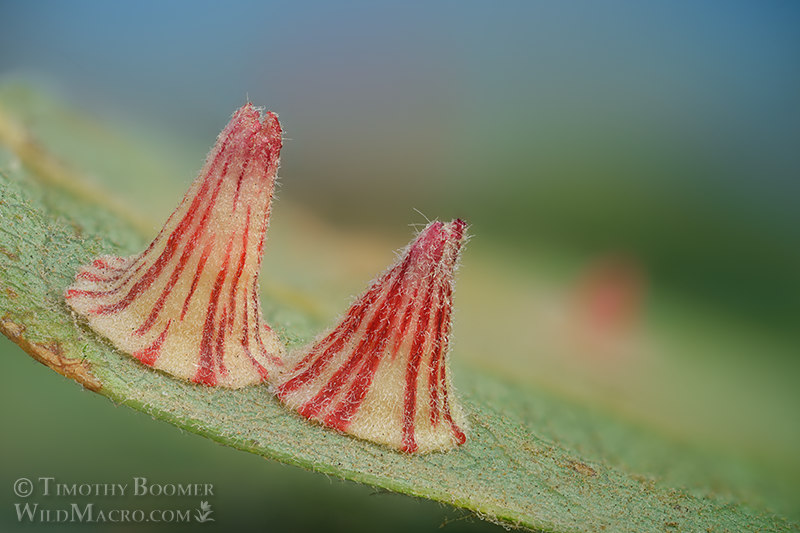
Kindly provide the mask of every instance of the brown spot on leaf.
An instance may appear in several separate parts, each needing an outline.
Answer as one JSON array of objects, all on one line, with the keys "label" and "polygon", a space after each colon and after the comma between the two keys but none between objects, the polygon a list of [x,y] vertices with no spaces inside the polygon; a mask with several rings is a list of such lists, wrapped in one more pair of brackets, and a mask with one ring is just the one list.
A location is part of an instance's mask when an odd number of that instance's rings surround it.
[{"label": "brown spot on leaf", "polygon": [[10,260],[14,261],[18,261],[19,259],[18,255],[17,255],[12,252],[1,246],[0,247],[0,254],[2,254],[9,258]]},{"label": "brown spot on leaf", "polygon": [[71,359],[64,356],[62,346],[54,341],[44,344],[30,341],[24,337],[25,328],[7,318],[1,318],[0,323],[0,331],[38,361],[59,373],[80,383],[88,389],[97,392],[102,388],[102,383],[90,372],[90,366],[87,362],[77,359]]},{"label": "brown spot on leaf", "polygon": [[569,461],[568,466],[577,472],[587,476],[596,476],[597,474],[596,470],[584,463],[579,461]]},{"label": "brown spot on leaf", "polygon": [[18,294],[12,289],[9,287],[5,287],[4,291],[9,298],[14,299],[18,298]]},{"label": "brown spot on leaf", "polygon": [[524,440],[521,444],[522,449],[526,452],[534,456],[538,456],[540,452],[539,448],[525,441]]}]

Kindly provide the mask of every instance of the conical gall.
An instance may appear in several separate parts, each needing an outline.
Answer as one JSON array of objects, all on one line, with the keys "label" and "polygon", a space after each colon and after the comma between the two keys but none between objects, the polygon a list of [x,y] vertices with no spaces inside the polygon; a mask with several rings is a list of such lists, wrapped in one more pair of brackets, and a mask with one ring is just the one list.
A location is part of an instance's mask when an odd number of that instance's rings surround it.
[{"label": "conical gall", "polygon": [[285,371],[278,378],[276,393],[283,402],[304,416],[351,435],[411,453],[445,450],[465,442],[465,417],[453,394],[447,362],[451,324],[453,276],[464,235],[465,222],[458,220],[449,223],[434,222],[428,225],[406,249],[398,262],[380,277],[350,308],[339,325],[306,350],[291,355]]},{"label": "conical gall", "polygon": [[141,254],[127,258],[103,256],[80,268],[65,296],[68,305],[88,322],[89,326],[122,350],[145,364],[197,383],[235,388],[267,380],[280,367],[283,348],[275,333],[262,321],[258,278],[282,142],[280,126],[276,115],[268,111],[262,119],[258,110],[248,103],[236,112],[208,155],[203,169],[154,241]]}]

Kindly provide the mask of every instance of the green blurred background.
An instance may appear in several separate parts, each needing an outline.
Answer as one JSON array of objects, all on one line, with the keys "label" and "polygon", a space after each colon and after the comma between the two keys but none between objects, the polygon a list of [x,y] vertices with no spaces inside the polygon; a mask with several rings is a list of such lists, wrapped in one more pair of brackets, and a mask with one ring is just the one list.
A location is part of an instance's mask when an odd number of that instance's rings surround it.
[{"label": "green blurred background", "polygon": [[[800,208],[800,5],[793,2],[632,2],[383,4],[144,2],[128,5],[85,2],[0,2],[0,76],[38,81],[89,116],[125,129],[102,133],[119,150],[131,137],[149,150],[154,175],[164,177],[158,194],[129,177],[77,145],[88,168],[113,194],[135,205],[157,225],[175,204],[232,111],[248,99],[279,113],[286,133],[280,194],[269,239],[290,261],[266,254],[265,283],[285,283],[316,301],[321,321],[332,320],[373,275],[386,266],[423,218],[467,218],[473,233],[458,280],[455,356],[576,401],[601,407],[674,441],[727,458],[725,480],[740,480],[755,502],[800,520],[800,393],[796,384],[800,363]],[[0,364],[7,381],[0,394],[3,428],[0,502],[11,502],[11,482],[21,476],[50,475],[75,481],[112,481],[140,475],[165,481],[198,480],[217,484],[216,525],[301,530],[437,529],[497,529],[439,506],[328,479],[226,449],[90,395],[32,361],[5,339],[0,341]],[[12,527],[11,503],[2,503],[0,524]],[[288,239],[300,226],[310,235],[307,243]],[[714,471],[686,481],[715,483]],[[47,115],[37,118],[46,137]]]}]

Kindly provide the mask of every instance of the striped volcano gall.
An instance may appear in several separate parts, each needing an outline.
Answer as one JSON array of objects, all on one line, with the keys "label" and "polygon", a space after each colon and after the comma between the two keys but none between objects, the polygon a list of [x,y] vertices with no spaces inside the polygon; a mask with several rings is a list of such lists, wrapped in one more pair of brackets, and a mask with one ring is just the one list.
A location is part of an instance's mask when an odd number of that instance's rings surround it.
[{"label": "striped volcano gall", "polygon": [[467,226],[462,220],[430,223],[402,253],[400,259],[351,306],[341,323],[306,350],[295,351],[283,364],[283,346],[261,315],[258,278],[282,141],[277,116],[267,111],[263,118],[249,103],[236,112],[210,152],[199,175],[155,239],[141,254],[129,257],[100,256],[80,269],[64,295],[69,306],[95,331],[144,364],[199,384],[235,388],[268,381],[283,403],[308,418],[345,433],[410,453],[447,450],[465,442],[466,417],[453,394],[447,362],[451,325],[454,273]]},{"label": "striped volcano gall", "polygon": [[454,396],[450,382],[447,360],[451,323],[454,272],[464,237],[465,224],[461,219],[449,223],[431,222],[405,250],[396,264],[387,271],[352,305],[338,325],[307,349],[288,355],[286,371],[279,375],[275,390],[281,401],[305,417],[354,436],[411,453],[447,450],[465,442],[465,416]]},{"label": "striped volcano gall", "polygon": [[116,347],[147,365],[200,384],[235,388],[265,381],[280,367],[283,348],[276,334],[262,321],[258,278],[282,142],[280,125],[275,114],[268,111],[264,117],[249,103],[235,112],[210,152],[199,175],[155,239],[141,254],[130,257],[101,256],[81,268],[65,295],[68,305],[98,333],[110,340]]}]

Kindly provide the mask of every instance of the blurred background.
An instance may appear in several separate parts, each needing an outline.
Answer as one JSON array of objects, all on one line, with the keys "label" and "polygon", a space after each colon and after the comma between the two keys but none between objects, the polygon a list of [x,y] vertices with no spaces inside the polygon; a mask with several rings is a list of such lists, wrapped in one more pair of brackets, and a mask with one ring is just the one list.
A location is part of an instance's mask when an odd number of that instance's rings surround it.
[{"label": "blurred background", "polygon": [[[281,171],[282,183],[270,237],[291,261],[267,253],[264,280],[285,281],[317,302],[321,321],[329,321],[383,268],[426,218],[466,218],[473,236],[464,255],[456,296],[455,357],[572,400],[600,407],[674,441],[729,458],[726,479],[745,479],[752,502],[800,520],[800,387],[800,208],[800,6],[795,2],[448,2],[389,5],[372,3],[158,2],[4,2],[0,2],[0,77],[43,85],[86,115],[119,125],[148,148],[165,178],[158,195],[109,168],[94,168],[110,192],[134,204],[159,227],[203,162],[204,154],[234,109],[249,100],[279,113],[286,134]],[[10,381],[0,392],[4,428],[1,500],[10,497],[6,485],[27,472],[77,479],[92,467],[94,477],[197,478],[203,464],[219,487],[218,524],[258,524],[268,512],[290,529],[298,512],[297,529],[373,529],[377,520],[403,528],[497,530],[440,506],[393,495],[366,496],[371,489],[330,480],[223,448],[95,398],[34,363],[9,342],[1,340],[0,368]],[[302,494],[325,510],[313,517],[291,505]],[[50,453],[50,442],[76,450],[68,459]],[[42,403],[47,400],[82,417],[67,417]],[[309,241],[290,240],[299,227]],[[45,396],[30,403],[30,387]]]}]

